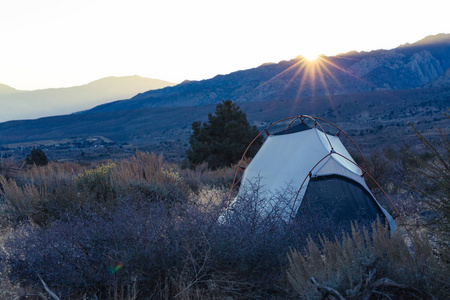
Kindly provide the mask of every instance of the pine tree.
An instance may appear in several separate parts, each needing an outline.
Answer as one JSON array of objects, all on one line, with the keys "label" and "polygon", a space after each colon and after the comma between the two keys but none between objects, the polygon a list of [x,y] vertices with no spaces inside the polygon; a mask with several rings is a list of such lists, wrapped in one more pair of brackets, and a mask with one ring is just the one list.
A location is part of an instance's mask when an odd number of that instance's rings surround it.
[{"label": "pine tree", "polygon": [[34,148],[29,155],[28,153],[26,159],[26,163],[31,165],[44,166],[48,164],[49,162],[47,157],[43,151],[44,150]]},{"label": "pine tree", "polygon": [[[204,123],[197,121],[192,123],[192,128],[193,132],[190,138],[191,149],[187,150],[186,152],[189,168],[207,161],[209,169],[215,169],[230,166],[239,161],[250,142],[257,136],[259,132],[255,126],[251,127],[247,120],[246,115],[236,104],[229,100],[220,102],[216,107],[215,114],[208,114],[208,121]],[[262,145],[263,139],[260,135],[247,152],[247,157],[253,157]]]}]

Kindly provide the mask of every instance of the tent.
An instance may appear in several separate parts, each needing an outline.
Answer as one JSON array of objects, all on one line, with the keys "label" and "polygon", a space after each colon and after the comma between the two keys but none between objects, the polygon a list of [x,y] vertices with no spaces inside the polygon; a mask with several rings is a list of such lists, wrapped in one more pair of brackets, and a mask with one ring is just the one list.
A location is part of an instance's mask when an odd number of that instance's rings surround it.
[{"label": "tent", "polygon": [[[378,218],[387,223],[392,232],[396,226],[393,218],[378,202],[369,189],[364,179],[365,170],[357,165],[344,146],[338,136],[325,133],[317,118],[305,116],[300,116],[293,119],[300,119],[302,124],[291,126],[292,121],[286,129],[269,135],[256,155],[246,168],[241,179],[241,185],[239,193],[228,210],[233,210],[239,202],[247,198],[245,194],[254,191],[256,182],[259,198],[266,202],[258,207],[259,214],[270,214],[275,208],[280,218],[286,221],[298,219],[313,214],[319,218],[332,218],[336,221],[342,222],[359,221],[373,222]],[[314,120],[314,126],[309,126],[303,122],[308,119]]]}]

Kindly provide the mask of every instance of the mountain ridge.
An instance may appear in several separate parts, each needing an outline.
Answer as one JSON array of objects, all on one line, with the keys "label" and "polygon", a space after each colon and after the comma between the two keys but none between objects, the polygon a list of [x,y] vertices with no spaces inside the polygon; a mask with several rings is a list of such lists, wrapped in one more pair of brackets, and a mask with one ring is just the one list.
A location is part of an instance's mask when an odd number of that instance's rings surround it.
[{"label": "mountain ridge", "polygon": [[120,77],[110,76],[93,81],[83,85],[61,88],[52,88],[27,91],[17,90],[5,85],[0,85],[0,104],[1,109],[0,114],[0,122],[4,121],[24,119],[31,119],[48,116],[69,114],[77,111],[86,110],[101,104],[108,102],[131,97],[143,91],[176,85],[174,83],[156,79],[151,79],[135,75],[133,76],[124,76]]},{"label": "mountain ridge", "polygon": [[[365,153],[385,147],[398,147],[416,142],[415,132],[406,124],[412,122],[424,136],[436,138],[436,128],[449,129],[448,120],[443,115],[450,99],[450,87],[442,88],[424,88],[404,90],[380,91],[341,95],[306,98],[299,102],[294,99],[241,103],[240,108],[245,112],[250,123],[262,129],[285,117],[305,114],[325,119],[344,129],[358,144]],[[86,138],[94,136],[102,136],[114,142],[111,149],[104,149],[106,156],[125,152],[132,153],[137,149],[144,151],[164,152],[167,158],[181,161],[187,148],[192,121],[206,121],[209,113],[214,113],[215,104],[196,107],[163,107],[59,116],[49,117],[32,120],[11,121],[0,123],[0,149],[18,157],[24,153],[18,144],[26,142],[53,140],[55,146],[59,144],[59,140],[70,138]],[[82,149],[75,149],[65,153],[73,159],[81,154]],[[16,144],[16,149],[10,149],[8,144]],[[52,155],[53,151],[47,147],[46,151]],[[271,133],[276,132],[279,128],[273,127]],[[91,149],[95,154],[99,149]]]},{"label": "mountain ridge", "polygon": [[[86,138],[101,135],[114,143],[103,150],[106,156],[116,153],[131,153],[136,150],[163,152],[176,160],[184,157],[193,121],[206,121],[208,114],[214,112],[216,103],[224,99],[236,101],[252,124],[261,129],[284,117],[306,114],[322,118],[338,125],[354,138],[364,151],[385,147],[398,146],[417,141],[414,131],[406,124],[411,121],[424,136],[436,138],[436,127],[449,128],[448,120],[443,116],[450,100],[450,48],[448,42],[431,43],[423,44],[384,50],[357,53],[353,52],[333,57],[326,57],[328,69],[322,68],[322,77],[306,78],[307,65],[303,64],[301,57],[273,64],[264,64],[252,69],[242,70],[200,81],[186,81],[178,85],[141,93],[132,98],[102,105],[81,113],[23,121],[0,122],[0,151],[1,145],[53,139],[55,147],[59,144],[58,140],[70,137]],[[4,151],[10,155],[22,156],[26,151],[17,145],[12,149],[5,147]],[[69,148],[64,154],[74,158],[85,150],[75,148],[72,153]],[[100,148],[92,148],[91,153],[96,154]]]},{"label": "mountain ridge", "polygon": [[[365,92],[379,90],[392,90],[418,88],[424,86],[442,75],[450,66],[450,34],[441,34],[434,36],[430,36],[410,45],[405,45],[389,50],[376,50],[368,52],[351,52],[331,57],[322,56],[314,67],[310,67],[310,63],[299,57],[290,60],[272,64],[263,64],[258,67],[238,71],[225,75],[218,75],[212,78],[199,81],[187,81],[175,86],[141,93],[132,98],[99,106],[84,113],[89,113],[103,111],[130,110],[142,108],[162,107],[197,106],[214,104],[224,99],[230,99],[237,102],[267,101],[288,98],[295,98]],[[312,68],[318,68],[313,79],[307,72]]]},{"label": "mountain ridge", "polygon": [[20,92],[20,91],[7,85],[3,84],[0,83],[0,95],[9,94]]}]

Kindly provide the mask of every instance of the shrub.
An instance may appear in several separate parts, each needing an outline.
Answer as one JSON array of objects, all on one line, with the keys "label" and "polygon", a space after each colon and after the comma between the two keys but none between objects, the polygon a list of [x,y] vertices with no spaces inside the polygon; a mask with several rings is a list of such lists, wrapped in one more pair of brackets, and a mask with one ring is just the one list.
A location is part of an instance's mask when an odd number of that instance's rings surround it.
[{"label": "shrub", "polygon": [[22,169],[25,163],[21,166],[20,165],[17,161],[15,161],[13,157],[5,157],[4,158],[2,154],[0,154],[0,175],[1,175],[7,178],[12,178],[16,173]]},{"label": "shrub", "polygon": [[71,163],[50,163],[46,166],[40,167],[32,167],[22,174],[8,179],[0,175],[0,213],[5,222],[19,223],[28,219],[39,225],[43,226],[59,218],[61,214],[69,212],[75,215],[81,206],[89,205],[93,208],[102,209],[106,206],[116,205],[116,202],[123,198],[165,202],[170,203],[187,201],[190,191],[176,167],[165,164],[162,157],[152,154],[137,152],[134,156],[116,163],[110,162],[104,163],[89,169],[84,169],[79,165]]},{"label": "shrub", "polygon": [[[129,198],[119,199],[116,206],[106,206],[101,210],[87,206],[80,206],[76,216],[69,212],[42,229],[26,223],[14,230],[5,243],[7,262],[11,269],[11,283],[39,285],[38,272],[46,283],[63,298],[75,298],[83,294],[89,297],[112,298],[123,289],[124,297],[131,294],[133,285],[141,297],[170,298],[175,296],[188,298],[200,295],[221,298],[226,296],[249,295],[260,297],[276,294],[286,294],[283,281],[285,276],[282,270],[286,264],[286,253],[291,242],[299,240],[296,235],[284,230],[283,224],[275,216],[259,219],[260,228],[249,226],[255,218],[253,210],[227,217],[226,225],[217,222],[225,201],[223,191],[217,190],[209,192],[204,191],[199,194],[198,201],[180,202],[167,206],[165,202],[152,202],[145,199]],[[214,199],[215,205],[206,200]]]},{"label": "shrub", "polygon": [[[434,257],[429,243],[420,235],[413,239],[415,254],[411,255],[398,234],[391,238],[385,228],[376,227],[371,238],[367,230],[353,229],[352,233],[342,235],[343,228],[325,218],[315,215],[306,215],[294,222],[283,222],[286,204],[296,189],[289,189],[270,196],[279,205],[265,206],[267,201],[261,197],[259,183],[255,182],[248,191],[243,191],[231,214],[222,213],[229,202],[228,189],[221,186],[234,177],[234,169],[209,170],[206,166],[192,170],[182,170],[177,166],[165,163],[162,156],[138,152],[130,158],[95,166],[88,171],[76,164],[50,164],[44,167],[33,167],[14,179],[1,178],[2,215],[15,220],[13,228],[8,231],[4,242],[0,241],[0,259],[5,266],[5,285],[12,290],[20,284],[42,289],[37,274],[62,298],[133,299],[156,298],[160,299],[237,298],[294,298],[292,286],[302,295],[321,296],[316,291],[318,285],[333,288],[344,296],[357,298],[372,290],[388,295],[412,293],[426,297],[429,293],[445,297],[449,286],[444,280],[448,274],[448,267],[440,258]],[[316,278],[316,286],[308,282],[310,277]],[[316,236],[319,232],[327,234],[327,238]],[[288,273],[291,278],[292,288],[288,281]]]},{"label": "shrub", "polygon": [[75,183],[76,174],[81,170],[80,166],[69,163],[60,164],[51,162],[46,166],[30,168],[24,173],[14,179],[10,179],[0,176],[0,185],[3,187],[0,191],[0,199],[2,203],[0,210],[2,216],[14,223],[22,221],[29,218],[38,224],[43,225],[55,219],[63,212],[69,209],[79,201],[78,192]]},{"label": "shrub", "polygon": [[[412,155],[419,166],[413,174],[412,185],[413,189],[423,197],[425,203],[429,209],[435,213],[436,218],[433,218],[433,222],[429,224],[428,228],[435,233],[440,250],[440,254],[444,256],[447,261],[450,261],[450,167],[450,140],[446,131],[438,128],[440,139],[436,141],[429,141],[410,123],[409,125],[415,130],[416,134],[419,139],[430,153],[431,159],[424,159],[422,156]],[[445,116],[450,120],[450,115]]]},{"label": "shrub", "polygon": [[433,254],[433,250],[426,237],[416,234],[413,239],[413,254],[405,243],[402,236],[397,232],[392,237],[387,229],[379,223],[373,225],[371,234],[366,228],[361,229],[357,226],[353,227],[351,235],[345,235],[341,241],[337,240],[333,241],[322,237],[319,244],[309,239],[307,247],[303,250],[290,250],[288,257],[289,261],[288,278],[293,287],[302,298],[317,298],[323,293],[330,293],[339,298],[343,295],[348,299],[369,299],[406,297],[407,298],[430,298],[430,294],[437,296],[446,296],[450,291],[450,286],[447,280],[450,275],[450,267]]},{"label": "shrub", "polygon": [[19,222],[33,216],[37,211],[41,199],[38,191],[32,184],[26,184],[23,189],[17,185],[17,183],[12,179],[7,179],[0,175],[0,182],[1,190],[0,188],[1,204],[1,213],[3,221],[12,222]]},{"label": "shrub", "polygon": [[2,229],[0,232],[0,263],[1,261],[0,268],[0,299],[13,299],[19,294],[20,290],[20,283],[12,283],[9,278],[10,270],[9,266],[5,263],[6,259],[6,253],[1,249],[4,249],[4,237],[8,236],[9,231]]},{"label": "shrub", "polygon": [[207,162],[196,166],[195,170],[187,168],[181,170],[180,173],[183,178],[188,186],[194,191],[198,191],[203,186],[209,186],[211,187],[216,186],[231,187],[236,170],[235,166],[225,168],[221,168],[216,170],[210,170],[207,165]]},{"label": "shrub", "polygon": [[5,247],[8,252],[8,262],[12,269],[10,278],[14,282],[33,285],[39,285],[37,274],[40,274],[47,283],[64,298],[76,298],[84,294],[90,297],[113,298],[119,287],[132,286],[134,281],[140,286],[141,292],[150,295],[155,288],[163,288],[180,256],[176,251],[183,251],[179,245],[173,244],[170,218],[164,209],[158,205],[148,206],[136,203],[122,202],[119,206],[100,212],[83,207],[76,219],[69,215],[64,219],[57,220],[42,230],[26,224],[17,229],[7,242]]},{"label": "shrub", "polygon": [[93,169],[85,170],[75,178],[78,189],[82,192],[84,197],[106,202],[113,200],[115,195],[115,191],[113,188],[112,176],[114,168],[116,167],[116,163],[108,162],[107,164],[103,164]]},{"label": "shrub", "polygon": [[135,198],[146,199],[150,201],[162,201],[168,204],[187,201],[190,190],[180,172],[178,167],[164,163],[162,155],[156,155],[153,153],[136,152],[133,156],[117,164],[112,175],[113,177],[114,188],[120,197]]}]

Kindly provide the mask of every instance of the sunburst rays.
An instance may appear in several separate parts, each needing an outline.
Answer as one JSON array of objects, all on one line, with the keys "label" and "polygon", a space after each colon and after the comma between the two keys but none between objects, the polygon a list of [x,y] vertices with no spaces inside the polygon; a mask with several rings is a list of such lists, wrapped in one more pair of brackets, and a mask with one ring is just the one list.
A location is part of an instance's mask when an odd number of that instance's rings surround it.
[{"label": "sunburst rays", "polygon": [[311,98],[313,106],[317,95],[322,95],[326,96],[332,110],[336,112],[335,106],[333,102],[332,95],[337,89],[344,90],[345,87],[339,78],[343,75],[348,78],[352,78],[369,85],[370,83],[362,79],[341,66],[336,59],[328,57],[324,55],[307,57],[301,56],[297,57],[291,65],[268,80],[260,84],[256,89],[272,84],[279,84],[280,80],[284,86],[280,96],[292,94],[292,89],[289,93],[289,89],[296,87],[295,95],[292,102],[291,114],[294,114],[296,108],[303,97]]}]

